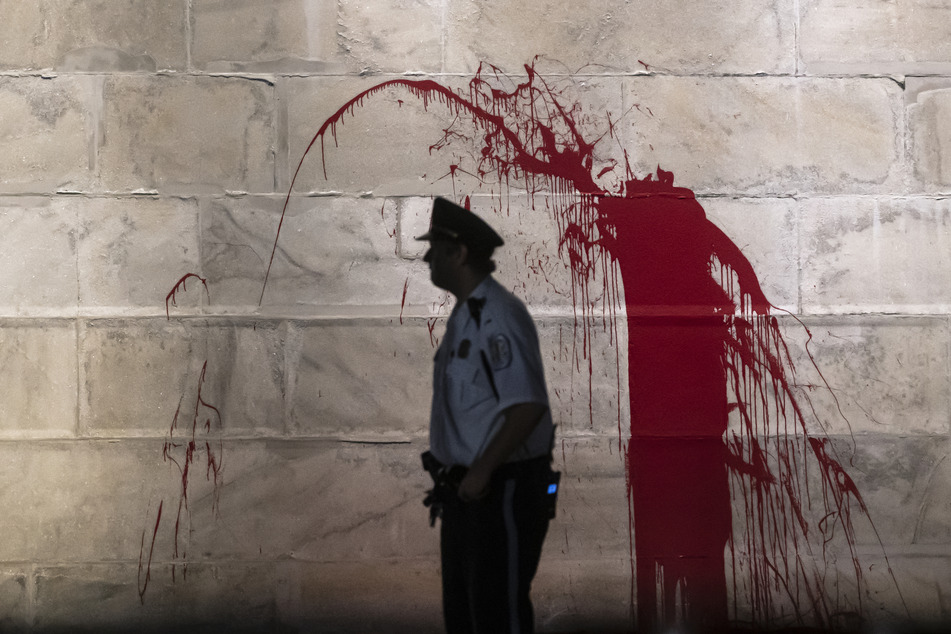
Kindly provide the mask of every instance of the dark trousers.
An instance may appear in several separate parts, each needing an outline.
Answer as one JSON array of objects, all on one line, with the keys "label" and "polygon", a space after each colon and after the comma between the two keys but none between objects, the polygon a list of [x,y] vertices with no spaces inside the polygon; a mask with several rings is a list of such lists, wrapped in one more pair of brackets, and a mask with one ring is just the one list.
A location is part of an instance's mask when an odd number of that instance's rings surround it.
[{"label": "dark trousers", "polygon": [[441,528],[441,548],[444,618],[448,634],[530,634],[534,631],[534,617],[530,597],[530,586],[536,572],[549,522],[546,495],[549,466],[547,457],[502,466],[493,477],[488,496],[468,504],[457,500],[444,507]]}]

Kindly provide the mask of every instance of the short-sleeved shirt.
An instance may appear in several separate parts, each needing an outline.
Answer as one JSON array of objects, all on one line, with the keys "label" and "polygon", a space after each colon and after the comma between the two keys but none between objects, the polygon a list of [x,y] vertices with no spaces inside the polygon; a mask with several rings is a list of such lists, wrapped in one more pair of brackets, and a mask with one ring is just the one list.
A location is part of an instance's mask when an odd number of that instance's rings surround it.
[{"label": "short-sleeved shirt", "polygon": [[537,332],[533,320],[522,302],[488,275],[474,290],[467,301],[456,305],[449,318],[445,334],[435,355],[430,432],[430,449],[436,458],[446,465],[470,465],[485,449],[504,421],[503,412],[514,404],[531,403],[545,405],[545,413],[526,441],[514,452],[509,461],[529,459],[548,454],[551,449],[553,427]]}]

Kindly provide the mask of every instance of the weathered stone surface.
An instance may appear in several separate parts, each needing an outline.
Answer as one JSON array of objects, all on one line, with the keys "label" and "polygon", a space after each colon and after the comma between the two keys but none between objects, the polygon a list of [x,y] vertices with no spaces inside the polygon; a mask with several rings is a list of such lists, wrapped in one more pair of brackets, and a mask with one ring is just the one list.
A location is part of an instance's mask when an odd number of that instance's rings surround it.
[{"label": "weathered stone surface", "polygon": [[0,364],[5,370],[0,376],[0,438],[18,438],[22,439],[73,436],[77,430],[77,379],[76,358],[77,342],[75,325],[71,321],[1,320],[0,325]]},{"label": "weathered stone surface", "polygon": [[288,426],[293,433],[309,436],[335,436],[355,440],[404,440],[427,432],[430,404],[433,342],[425,319],[412,318],[400,325],[398,320],[344,320],[295,324],[289,334],[288,349],[289,376],[289,401]]},{"label": "weathered stone surface", "polygon": [[166,566],[153,566],[150,581],[140,602],[139,590],[141,581],[135,562],[41,567],[36,572],[36,610],[32,625],[37,630],[74,629],[77,619],[77,606],[81,606],[83,628],[120,631],[222,630],[242,632],[272,630],[280,626],[279,607],[287,590],[285,565],[265,562],[235,566],[226,564],[210,566],[195,564],[188,566],[186,575],[180,566],[174,579]]},{"label": "weathered stone surface", "polygon": [[[38,563],[137,560],[142,544],[149,508],[164,496],[169,498],[181,484],[181,477],[156,478],[156,474],[170,474],[175,465],[162,463],[162,441],[116,443],[81,441],[53,441],[36,444],[13,441],[0,443],[4,481],[8,483],[0,494],[7,512],[0,521],[5,538],[0,546],[2,561],[27,561]],[[164,552],[169,542],[161,534],[156,542]]]},{"label": "weathered stone surface", "polygon": [[213,430],[215,435],[274,434],[283,432],[284,361],[282,329],[272,323],[157,320],[129,321],[97,320],[83,323],[80,333],[80,374],[81,380],[80,417],[83,433],[111,436],[163,435],[167,433],[179,408],[179,425],[187,430],[196,416],[200,425],[208,418],[221,424]]},{"label": "weathered stone surface", "polygon": [[442,70],[443,30],[445,26],[446,0],[417,0],[410,2],[391,0],[369,4],[353,0],[340,0],[339,5],[339,40],[349,69],[360,72],[372,71],[397,72],[411,71],[436,72]]},{"label": "weathered stone surface", "polygon": [[26,316],[47,315],[52,316],[75,315],[78,302],[79,277],[77,263],[77,200],[72,198],[24,197],[7,197],[0,200],[0,314],[12,316]]},{"label": "weathered stone surface", "polygon": [[700,198],[699,202],[704,209],[709,220],[719,227],[740,250],[752,266],[760,285],[767,299],[775,306],[785,310],[796,311],[799,304],[799,216],[796,204],[791,199],[779,198],[754,199],[716,198]]},{"label": "weathered stone surface", "polygon": [[949,362],[948,344],[951,337],[946,319],[924,317],[864,317],[809,319],[797,324],[791,319],[784,319],[786,343],[790,346],[797,374],[796,381],[799,386],[816,386],[803,393],[815,405],[818,419],[829,433],[918,435],[947,434],[951,423],[947,414],[951,407],[951,384],[945,368]]},{"label": "weathered stone surface", "polygon": [[924,3],[913,0],[899,0],[884,3],[867,0],[844,3],[833,0],[808,0],[800,4],[800,53],[805,71],[811,74],[834,72],[856,74],[866,72],[904,74],[946,73],[951,67],[951,48],[946,27],[951,15],[948,5],[942,2]]},{"label": "weathered stone surface", "polygon": [[293,624],[302,631],[322,632],[383,631],[399,634],[436,634],[444,631],[438,563],[431,560],[402,560],[404,561],[296,563],[288,567],[295,591],[281,611],[288,616],[283,621]]},{"label": "weathered stone surface", "polygon": [[837,198],[815,198],[802,202],[802,276],[803,310],[807,313],[947,313],[951,308],[951,283],[946,273],[951,267],[951,204],[948,200],[927,198]]},{"label": "weathered stone surface", "polygon": [[[79,265],[79,303],[84,311],[116,315],[131,312],[163,313],[166,298],[181,277],[189,273],[200,274],[198,250],[199,235],[198,206],[193,200],[134,197],[122,198],[75,198],[74,205],[79,227],[75,241]],[[175,304],[186,311],[190,300],[202,300],[200,293],[189,294],[175,293]],[[191,280],[195,286],[200,286],[198,280]]]},{"label": "weathered stone surface", "polygon": [[407,308],[418,313],[423,310],[411,307],[428,305],[439,292],[429,282],[426,264],[399,257],[398,216],[399,200],[328,197],[292,197],[281,227],[273,262],[270,258],[277,232],[283,200],[255,198],[221,199],[209,203],[203,216],[204,265],[207,269],[213,303],[225,306],[256,305],[261,296],[265,271],[271,266],[262,304],[266,311],[280,310],[313,315],[335,310],[337,315],[354,307],[373,307],[395,317],[402,315]]},{"label": "weathered stone surface", "polygon": [[66,71],[115,72],[166,69],[184,70],[186,58],[185,28],[186,8],[182,2],[155,3],[148,0],[132,0],[119,8],[114,3],[104,0],[77,3],[69,0],[45,0],[41,2],[4,2],[0,7],[8,36],[0,46],[0,66],[4,69],[54,69]]},{"label": "weathered stone surface", "polygon": [[30,601],[29,597],[31,580],[29,575],[29,571],[22,567],[6,567],[0,568],[0,627],[6,631],[15,631],[26,630],[29,624],[30,609]]},{"label": "weathered stone surface", "polygon": [[155,75],[147,77],[117,76],[107,79],[103,88],[103,138],[99,153],[102,185],[109,190],[157,189],[174,192],[238,190],[271,192],[274,184],[274,108],[272,86],[262,81],[217,77],[182,77]]},{"label": "weathered stone surface", "polygon": [[951,127],[947,124],[951,113],[951,87],[946,80],[919,80],[909,79],[908,95],[914,97],[914,101],[908,105],[908,114],[915,176],[930,189],[934,188],[940,191],[947,191],[951,185]]},{"label": "weathered stone surface", "polygon": [[628,107],[635,109],[618,134],[630,151],[632,163],[639,176],[654,172],[657,166],[675,173],[675,183],[702,193],[793,193],[822,192],[863,194],[895,190],[902,149],[900,141],[901,110],[899,85],[889,80],[756,78],[647,77],[624,80]]},{"label": "weathered stone surface", "polygon": [[88,142],[89,124],[87,120],[87,106],[83,103],[83,83],[73,78],[55,78],[51,79],[0,77],[0,143],[4,149],[0,156],[0,191],[7,193],[39,193],[84,187],[91,179]]},{"label": "weathered stone surface", "polygon": [[726,73],[791,72],[794,67],[795,4],[784,0],[711,6],[687,2],[657,4],[645,1],[571,2],[547,1],[530,5],[502,0],[483,2],[472,0],[452,0],[449,4],[449,19],[447,23],[446,70],[452,72],[473,72],[483,60],[513,71],[540,55],[564,64],[565,70],[597,73],[649,71],[657,70],[675,73]]},{"label": "weathered stone surface", "polygon": [[217,0],[199,0],[191,3],[192,29],[191,61],[196,67],[209,71],[293,72],[329,70],[328,63],[335,59],[337,48],[337,3],[327,0],[299,0],[271,3],[265,12],[257,3],[222,3]]}]

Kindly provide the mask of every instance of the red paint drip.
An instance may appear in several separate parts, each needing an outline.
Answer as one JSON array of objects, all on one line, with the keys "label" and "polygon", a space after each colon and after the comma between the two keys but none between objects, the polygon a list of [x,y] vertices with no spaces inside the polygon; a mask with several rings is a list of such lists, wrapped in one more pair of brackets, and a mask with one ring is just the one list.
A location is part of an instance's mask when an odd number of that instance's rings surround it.
[{"label": "red paint drip", "polygon": [[[212,513],[218,518],[220,492],[223,485],[222,468],[223,443],[219,433],[222,427],[221,411],[206,400],[202,394],[206,378],[207,364],[205,360],[199,376],[191,425],[182,438],[178,436],[183,395],[175,411],[162,451],[163,461],[174,464],[180,472],[178,506],[173,529],[173,546],[171,571],[173,582],[176,578],[176,569],[181,566],[183,579],[187,572],[187,551],[180,543],[183,520],[190,518],[189,498],[193,477],[192,467],[204,457],[205,479],[212,483]],[[145,536],[143,531],[139,560],[139,599],[143,602],[151,576],[151,567],[156,539],[160,528],[164,499],[159,504],[147,559],[144,552]]]},{"label": "red paint drip", "polygon": [[[560,231],[559,253],[571,270],[575,322],[572,359],[576,371],[588,374],[589,394],[593,394],[593,358],[595,335],[600,332],[615,346],[619,316],[626,311],[631,429],[625,455],[631,535],[632,598],[640,631],[681,625],[718,632],[737,618],[756,626],[812,625],[825,628],[849,625],[844,615],[864,615],[868,590],[855,545],[852,511],[869,522],[867,507],[827,441],[813,437],[812,427],[822,428],[807,395],[797,388],[793,363],[776,318],[749,261],[729,238],[709,220],[691,190],[673,186],[674,176],[658,167],[656,177],[636,178],[627,163],[620,191],[603,191],[592,176],[595,143],[582,137],[579,106],[567,106],[563,95],[527,65],[525,80],[515,80],[484,63],[464,91],[455,91],[431,80],[398,79],[379,83],[351,99],[321,125],[303,156],[319,141],[326,176],[325,137],[369,99],[382,91],[405,90],[428,108],[438,105],[454,115],[453,123],[429,150],[479,138],[468,173],[499,183],[506,191],[514,184],[527,189],[534,207],[538,193]],[[850,572],[837,569],[833,544],[839,540],[851,561]],[[814,469],[822,483],[819,497],[807,485]],[[617,124],[608,117],[608,139]],[[433,345],[435,319],[428,324]],[[449,176],[463,169],[453,162]]]},{"label": "red paint drip", "polygon": [[166,297],[166,309],[167,319],[170,319],[169,306],[177,306],[176,297],[179,290],[186,291],[186,283],[189,278],[194,278],[199,280],[204,287],[207,296],[210,298],[206,277],[205,279],[196,274],[192,273],[187,273],[178,280]]},{"label": "red paint drip", "polygon": [[405,307],[406,300],[408,288],[409,278],[407,277],[404,284],[401,303],[401,307],[399,319],[399,322],[402,326],[403,322],[403,311]]}]

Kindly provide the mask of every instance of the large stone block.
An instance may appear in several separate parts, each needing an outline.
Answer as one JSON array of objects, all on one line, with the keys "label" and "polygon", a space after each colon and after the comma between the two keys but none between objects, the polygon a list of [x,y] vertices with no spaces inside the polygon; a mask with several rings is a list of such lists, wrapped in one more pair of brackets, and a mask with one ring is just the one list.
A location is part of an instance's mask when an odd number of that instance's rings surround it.
[{"label": "large stone block", "polygon": [[513,69],[530,62],[538,54],[565,64],[569,71],[599,73],[661,70],[674,73],[782,73],[794,70],[795,3],[785,1],[732,3],[729,8],[686,2],[665,3],[608,1],[562,2],[551,0],[530,5],[506,0],[453,0],[449,5],[447,28],[446,71],[472,73],[482,61]]},{"label": "large stone block", "polygon": [[30,604],[31,580],[29,571],[23,567],[13,566],[4,566],[0,571],[0,614],[0,628],[9,632],[27,631],[30,621]]},{"label": "large stone block", "polygon": [[0,191],[14,193],[44,193],[51,190],[84,188],[91,181],[91,164],[88,137],[91,127],[84,98],[86,80],[70,78],[0,77],[0,111],[4,115],[0,120],[0,171],[3,175]]},{"label": "large stone block", "polygon": [[20,316],[46,315],[50,316],[75,315],[78,302],[77,238],[78,234],[77,209],[82,203],[74,198],[9,197],[0,199],[0,308],[0,314]]},{"label": "large stone block", "polygon": [[77,432],[76,412],[77,374],[75,353],[77,349],[76,328],[72,321],[58,320],[2,320],[0,324],[0,386],[0,438],[32,438],[72,436]]},{"label": "large stone block", "polygon": [[901,88],[888,79],[691,78],[669,77],[646,77],[626,79],[627,105],[635,110],[618,130],[618,138],[628,147],[635,172],[641,176],[654,172],[658,165],[675,174],[675,183],[698,192],[775,194],[810,192],[851,193],[891,192],[901,184],[897,182],[903,150],[899,133],[902,125]]},{"label": "large stone block", "polygon": [[267,562],[211,565],[193,564],[185,570],[180,567],[174,578],[166,566],[153,566],[149,583],[141,597],[142,578],[136,562],[39,567],[35,577],[35,610],[31,624],[33,630],[44,631],[74,630],[78,627],[100,631],[231,631],[240,632],[281,631],[279,609],[288,590],[286,565]]},{"label": "large stone block", "polygon": [[577,317],[536,318],[552,414],[560,436],[596,436],[617,439],[629,432],[630,416],[627,368],[628,352],[626,322],[622,317],[613,318],[597,310]]},{"label": "large stone block", "polygon": [[[262,310],[306,315],[336,315],[369,309],[395,317],[412,314],[429,314],[425,308],[439,292],[429,283],[426,265],[399,256],[399,200],[340,197],[295,197],[291,198],[278,237],[277,233],[283,199],[267,198],[217,199],[206,204],[203,216],[203,266],[208,276],[213,303],[222,306],[257,307],[262,292],[264,277],[270,264],[270,271],[262,303]],[[277,241],[273,262],[270,258],[276,237]]]},{"label": "large stone block", "polygon": [[388,0],[371,4],[352,0],[341,0],[339,4],[338,27],[338,36],[347,67],[360,72],[374,71],[393,72],[438,72],[442,70],[446,4],[443,0],[418,0],[408,3],[401,0]]},{"label": "large stone block", "polygon": [[[77,198],[72,202],[80,224],[75,246],[78,254],[80,304],[86,313],[113,315],[134,312],[156,315],[165,312],[167,297],[181,277],[188,273],[200,274],[198,208],[196,201],[178,198],[129,197],[125,198]],[[188,294],[175,292],[174,302],[180,309],[203,297],[198,293]],[[201,286],[197,280],[191,280],[195,286]]]},{"label": "large stone block", "polygon": [[444,631],[438,562],[401,559],[375,562],[345,562],[295,563],[290,571],[295,591],[286,605],[282,605],[282,621],[307,632],[384,632],[396,634],[436,634]]},{"label": "large stone block", "polygon": [[837,198],[810,198],[802,202],[802,277],[803,311],[808,314],[823,313],[947,313],[951,308],[951,205],[948,200],[924,198]]},{"label": "large stone block", "polygon": [[951,129],[948,121],[951,116],[951,88],[945,80],[922,80],[908,79],[908,96],[915,99],[908,106],[909,127],[915,176],[929,190],[948,191],[951,184]]},{"label": "large stone block", "polygon": [[785,310],[795,311],[799,304],[799,222],[797,206],[791,199],[777,198],[758,199],[754,198],[704,198],[699,200],[706,213],[708,219],[720,228],[751,264],[766,298],[775,306]]},{"label": "large stone block", "polygon": [[329,70],[331,61],[337,58],[337,3],[327,0],[285,0],[265,4],[257,3],[222,3],[215,0],[199,0],[191,3],[192,34],[191,59],[193,65],[203,70],[215,72],[292,72]]},{"label": "large stone block", "polygon": [[800,4],[799,47],[804,70],[810,74],[830,73],[919,74],[946,73],[951,66],[951,43],[948,38],[946,26],[951,16],[951,9],[943,2],[922,2],[915,0],[898,0],[891,2],[878,2],[871,0],[844,3],[833,0],[808,0]]},{"label": "large stone block", "polygon": [[46,0],[42,2],[4,2],[2,8],[7,36],[3,41],[0,56],[3,69],[42,69],[53,68],[64,71],[119,72],[164,69],[184,70],[186,58],[186,6],[179,2],[156,3],[149,0],[133,0],[120,5],[106,0],[76,3],[70,0]]},{"label": "large stone block", "polygon": [[794,379],[797,389],[808,388],[802,393],[814,406],[805,410],[811,420],[810,431],[835,433],[915,435],[948,434],[950,422],[948,412],[951,407],[951,385],[947,370],[949,359],[949,334],[947,322],[943,319],[924,317],[859,317],[809,319],[802,323],[786,320],[786,342],[790,347],[797,374]]},{"label": "large stone block", "polygon": [[107,79],[103,88],[103,140],[98,154],[102,185],[109,190],[160,189],[175,192],[238,190],[271,192],[274,186],[274,118],[273,87],[264,81],[218,77],[114,76]]},{"label": "large stone block", "polygon": [[[17,442],[1,443],[3,480],[8,483],[0,493],[6,512],[0,522],[5,537],[0,548],[0,558],[4,561],[28,561],[36,563],[137,560],[143,545],[145,530],[151,532],[147,516],[162,497],[171,497],[181,484],[181,473],[176,478],[171,471],[178,471],[172,463],[163,464],[161,441],[126,441],[120,442],[78,441],[52,441],[44,443]],[[164,533],[157,538],[158,548],[164,552],[171,549]]]},{"label": "large stone block", "polygon": [[[190,497],[192,524],[188,537],[189,557],[210,563],[223,560],[288,560],[320,562],[351,561],[374,562],[404,558],[433,560],[438,554],[438,530],[428,528],[429,511],[421,503],[432,483],[420,463],[421,443],[374,443],[294,440],[286,441],[225,442],[222,450],[223,484],[216,499],[209,495]],[[155,551],[159,561],[171,560],[171,553]]]},{"label": "large stone block", "polygon": [[436,345],[428,327],[433,322],[413,317],[400,325],[397,319],[381,320],[340,320],[305,323],[301,322],[292,327],[288,340],[289,386],[288,397],[290,404],[288,426],[293,433],[308,436],[333,436],[351,440],[406,440],[423,434],[427,428],[431,397],[432,356]]},{"label": "large stone block", "polygon": [[97,436],[162,436],[168,433],[178,412],[179,429],[188,429],[195,419],[200,425],[210,418],[214,437],[253,434],[282,434],[284,427],[284,380],[283,329],[277,323],[229,322],[154,319],[131,322],[107,320],[85,322],[81,329],[80,372],[83,390],[80,400],[81,429],[85,433]]}]

